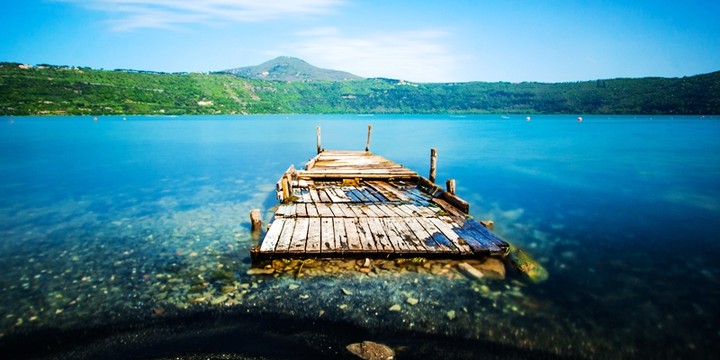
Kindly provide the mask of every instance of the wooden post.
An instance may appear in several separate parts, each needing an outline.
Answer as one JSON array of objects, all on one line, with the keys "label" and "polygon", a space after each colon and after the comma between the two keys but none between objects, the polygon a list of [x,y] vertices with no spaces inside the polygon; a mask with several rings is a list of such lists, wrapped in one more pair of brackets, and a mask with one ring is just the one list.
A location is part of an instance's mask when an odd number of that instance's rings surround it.
[{"label": "wooden post", "polygon": [[289,172],[285,174],[285,176],[287,181],[287,185],[289,194],[290,197],[293,193],[293,189],[292,182],[293,175]]},{"label": "wooden post", "polygon": [[453,195],[457,194],[456,193],[456,181],[453,179],[448,179],[446,182],[446,186],[447,192]]},{"label": "wooden post", "polygon": [[322,152],[321,141],[321,130],[320,126],[317,126],[316,128],[317,140],[317,152],[318,154]]},{"label": "wooden post", "polygon": [[287,177],[283,177],[281,182],[282,184],[282,193],[283,199],[280,201],[284,202],[288,200],[286,199],[289,199],[291,191],[290,190],[290,185],[288,181]]},{"label": "wooden post", "polygon": [[431,148],[430,165],[430,169],[429,180],[433,183],[435,183],[436,177],[437,154],[437,149],[435,148]]},{"label": "wooden post", "polygon": [[260,233],[262,228],[262,224],[261,213],[259,209],[253,209],[250,211],[251,229],[252,236],[255,240],[255,238],[259,238]]},{"label": "wooden post", "polygon": [[367,153],[369,150],[371,137],[372,125],[369,124],[368,127],[368,131],[365,150]]}]

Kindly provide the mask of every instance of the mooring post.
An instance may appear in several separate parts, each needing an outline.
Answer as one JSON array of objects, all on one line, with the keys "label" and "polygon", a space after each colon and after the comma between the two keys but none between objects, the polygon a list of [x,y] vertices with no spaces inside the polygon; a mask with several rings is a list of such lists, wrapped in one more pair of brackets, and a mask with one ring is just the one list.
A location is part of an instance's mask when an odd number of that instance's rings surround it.
[{"label": "mooring post", "polygon": [[456,181],[453,179],[448,179],[446,182],[446,188],[447,192],[453,195],[457,194],[456,193]]},{"label": "mooring post", "polygon": [[430,182],[435,183],[436,177],[437,154],[437,149],[435,148],[431,148],[430,165],[430,171],[429,178]]},{"label": "mooring post", "polygon": [[281,181],[282,187],[282,194],[283,198],[281,201],[285,202],[290,196],[291,192],[289,183],[287,177],[284,176]]},{"label": "mooring post", "polygon": [[251,233],[253,238],[259,238],[260,233],[262,228],[262,224],[261,213],[259,209],[253,209],[250,211],[251,229]]},{"label": "mooring post", "polygon": [[366,143],[365,150],[367,153],[369,150],[371,138],[372,126],[370,123],[368,126],[368,131]]},{"label": "mooring post", "polygon": [[322,152],[321,141],[321,130],[320,126],[317,126],[316,128],[317,140],[317,152],[318,154]]}]

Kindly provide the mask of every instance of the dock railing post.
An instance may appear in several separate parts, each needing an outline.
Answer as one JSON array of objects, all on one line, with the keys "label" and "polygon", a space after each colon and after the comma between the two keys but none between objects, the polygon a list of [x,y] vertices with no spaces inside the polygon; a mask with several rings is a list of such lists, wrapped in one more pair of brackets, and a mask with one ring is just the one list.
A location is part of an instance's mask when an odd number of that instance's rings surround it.
[{"label": "dock railing post", "polygon": [[320,126],[317,126],[316,128],[317,140],[317,152],[318,154],[322,152],[321,141],[321,130]]},{"label": "dock railing post", "polygon": [[367,152],[369,152],[370,142],[371,139],[372,125],[369,124],[368,127],[368,131],[366,143],[365,150]]},{"label": "dock railing post", "polygon": [[437,155],[437,149],[435,148],[431,148],[430,162],[430,166],[429,181],[433,183],[435,183],[436,177]]},{"label": "dock railing post", "polygon": [[250,211],[251,229],[252,239],[258,239],[260,235],[262,228],[262,222],[261,213],[259,209],[253,209]]},{"label": "dock railing post", "polygon": [[446,182],[446,188],[447,192],[453,195],[456,195],[456,181],[453,179],[448,179]]}]

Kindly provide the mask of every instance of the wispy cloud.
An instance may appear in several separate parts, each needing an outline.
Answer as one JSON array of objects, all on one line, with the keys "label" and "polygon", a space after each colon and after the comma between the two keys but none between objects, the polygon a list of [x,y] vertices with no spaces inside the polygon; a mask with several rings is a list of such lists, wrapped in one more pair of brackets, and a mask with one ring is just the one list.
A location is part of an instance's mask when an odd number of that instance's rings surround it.
[{"label": "wispy cloud", "polygon": [[178,29],[190,24],[213,24],[235,22],[258,22],[293,16],[330,14],[334,9],[343,4],[345,0],[275,0],[269,1],[247,0],[99,0],[54,0],[60,2],[69,3],[109,14],[111,18],[109,22],[113,30],[120,31],[129,31],[142,28]]},{"label": "wispy cloud", "polygon": [[298,34],[300,38],[297,42],[287,47],[287,51],[303,58],[318,66],[348,71],[366,77],[389,77],[421,82],[435,82],[450,81],[456,77],[458,56],[453,56],[451,50],[446,46],[446,41],[450,34],[440,30],[418,30],[387,33],[367,32],[359,36],[348,36],[333,28],[318,28]]}]

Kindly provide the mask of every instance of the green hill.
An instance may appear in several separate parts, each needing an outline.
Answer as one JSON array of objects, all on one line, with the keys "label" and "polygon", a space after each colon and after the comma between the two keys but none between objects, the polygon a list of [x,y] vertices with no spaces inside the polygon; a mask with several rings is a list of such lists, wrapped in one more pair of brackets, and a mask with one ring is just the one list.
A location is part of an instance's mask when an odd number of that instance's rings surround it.
[{"label": "green hill", "polygon": [[217,72],[235,75],[246,78],[253,79],[284,81],[340,81],[361,80],[361,77],[346,72],[319,68],[297,58],[281,56],[259,65],[232,69]]},{"label": "green hill", "polygon": [[302,81],[278,81],[241,77],[225,73],[206,74],[188,73],[159,73],[129,70],[97,70],[89,68],[44,65],[30,66],[14,63],[0,63],[0,115],[40,115],[181,114],[255,114],[278,113],[495,113],[552,114],[720,114],[720,72],[680,78],[615,79],[553,84],[528,82],[519,84],[503,82],[434,83],[418,84],[391,79],[377,78],[341,81],[319,80],[310,74]]}]

